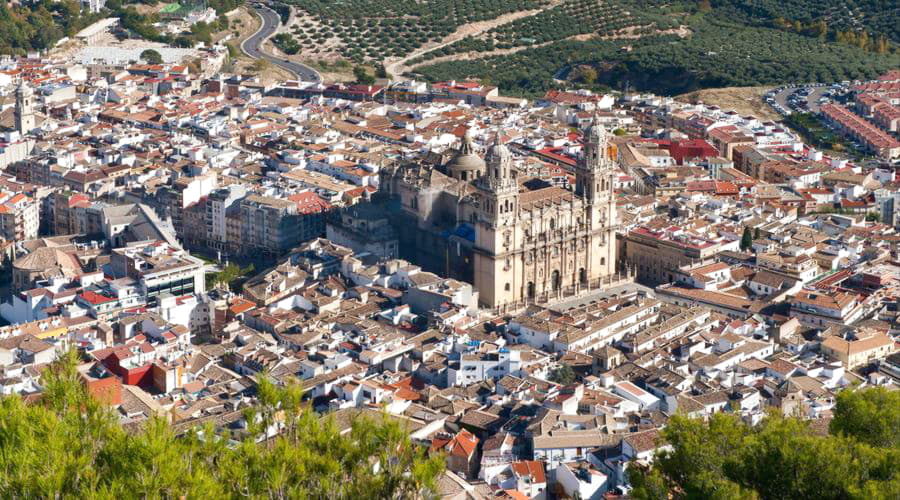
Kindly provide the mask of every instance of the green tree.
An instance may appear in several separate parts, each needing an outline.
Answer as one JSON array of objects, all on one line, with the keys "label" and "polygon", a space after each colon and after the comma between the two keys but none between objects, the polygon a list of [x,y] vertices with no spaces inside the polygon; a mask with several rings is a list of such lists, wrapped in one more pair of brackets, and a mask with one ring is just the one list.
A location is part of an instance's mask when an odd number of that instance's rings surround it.
[{"label": "green tree", "polygon": [[[257,376],[258,403],[245,412],[249,424],[244,435],[217,434],[211,423],[180,436],[163,418],[151,418],[143,426],[124,432],[116,413],[89,396],[76,368],[78,356],[72,351],[43,371],[42,380],[45,390],[39,404],[26,404],[19,395],[0,397],[0,498],[390,498],[432,497],[444,462],[439,454],[427,458],[425,449],[410,442],[409,431],[394,419],[355,418],[349,432],[342,434],[333,419],[320,417],[304,403],[299,385],[294,380],[281,384],[264,375]],[[273,438],[267,431],[275,429],[282,431]]]},{"label": "green tree", "polygon": [[239,51],[235,46],[234,44],[230,42],[226,42],[225,46],[226,46],[228,54],[229,59],[235,59],[239,57]]},{"label": "green tree", "polygon": [[758,226],[757,228],[754,228],[753,236],[753,240],[756,240],[761,238],[761,232]]},{"label": "green tree", "polygon": [[548,378],[551,381],[559,384],[566,385],[573,383],[575,380],[575,373],[569,365],[563,363],[553,370]]},{"label": "green tree", "polygon": [[225,285],[235,292],[239,291],[243,282],[248,277],[253,274],[255,268],[252,263],[243,268],[232,262],[227,264],[221,271],[213,273],[207,274],[207,281],[212,285]]},{"label": "green tree", "polygon": [[822,498],[827,499],[862,498],[896,498],[900,488],[900,447],[896,436],[900,417],[900,400],[897,395],[882,388],[840,392],[830,435],[823,436],[812,431],[807,420],[772,413],[756,426],[749,426],[733,414],[715,414],[706,421],[675,415],[660,435],[669,448],[658,453],[651,467],[629,467],[629,477],[634,488],[633,497],[642,499],[681,498]]},{"label": "green tree", "polygon": [[747,251],[752,248],[753,238],[751,231],[749,227],[745,226],[743,232],[740,244],[740,249],[743,251]]},{"label": "green tree", "polygon": [[659,459],[658,469],[660,474],[683,490],[686,496],[694,498],[736,498],[741,489],[725,475],[726,469],[731,465],[732,453],[740,444],[748,433],[748,429],[734,415],[716,414],[706,423],[699,420],[675,416],[670,422],[663,435],[665,440],[673,447],[673,451],[663,454]]},{"label": "green tree", "polygon": [[900,447],[900,391],[889,391],[882,387],[874,387],[861,390],[846,390],[838,393],[834,417],[830,424],[830,432],[834,434],[851,436],[861,441],[876,447]]},{"label": "green tree", "polygon": [[151,49],[146,49],[140,53],[140,59],[144,61],[148,64],[163,64],[163,59],[161,55],[157,50]]},{"label": "green tree", "polygon": [[376,78],[388,78],[388,74],[385,67],[383,63],[380,63],[376,65],[375,70],[375,74]]},{"label": "green tree", "polygon": [[576,81],[579,81],[587,85],[592,85],[597,82],[598,75],[597,71],[593,67],[589,66],[582,66],[578,68],[575,76]]},{"label": "green tree", "polygon": [[356,83],[364,85],[370,85],[374,84],[375,79],[363,66],[358,65],[353,68],[353,73],[356,80]]}]

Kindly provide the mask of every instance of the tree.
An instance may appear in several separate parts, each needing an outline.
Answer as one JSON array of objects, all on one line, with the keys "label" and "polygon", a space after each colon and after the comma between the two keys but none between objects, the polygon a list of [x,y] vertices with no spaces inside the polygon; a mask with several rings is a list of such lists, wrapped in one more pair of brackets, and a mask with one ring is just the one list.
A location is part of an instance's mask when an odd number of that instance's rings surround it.
[{"label": "tree", "polygon": [[364,67],[358,65],[353,68],[353,73],[356,79],[356,83],[364,85],[371,85],[375,83],[375,79],[372,75],[368,73]]},{"label": "tree", "polygon": [[754,230],[753,236],[753,240],[757,240],[761,238],[761,232],[758,226]]},{"label": "tree", "polygon": [[880,222],[880,215],[877,213],[871,212],[873,213],[868,213],[865,218],[866,221],[873,222]]},{"label": "tree", "polygon": [[597,81],[598,75],[597,71],[593,67],[589,66],[580,66],[577,71],[576,76],[576,80],[588,85],[593,85]]},{"label": "tree", "polygon": [[670,448],[659,452],[649,467],[629,467],[628,474],[634,489],[631,494],[638,499],[727,498],[896,498],[900,488],[900,448],[896,431],[900,422],[900,395],[882,388],[857,390],[847,390],[839,393],[830,435],[823,436],[812,431],[806,420],[772,413],[757,425],[751,427],[734,414],[715,414],[706,421],[674,415],[661,433],[661,438]]},{"label": "tree", "polygon": [[254,61],[250,67],[250,70],[255,73],[261,73],[267,70],[271,67],[271,63],[267,60],[263,58],[259,58],[254,60]]},{"label": "tree", "polygon": [[378,78],[388,78],[388,74],[385,67],[383,63],[380,63],[376,65],[375,70],[375,76]]},{"label": "tree", "polygon": [[745,226],[743,232],[740,244],[740,249],[743,251],[747,251],[752,248],[753,238],[751,231],[749,227]]},{"label": "tree", "polygon": [[569,365],[565,364],[561,364],[553,370],[548,378],[551,381],[563,385],[569,385],[575,381],[575,373]]},{"label": "tree", "polygon": [[208,275],[207,281],[214,286],[220,284],[228,286],[231,290],[235,292],[239,291],[243,281],[254,272],[255,268],[253,264],[248,265],[247,267],[243,268],[234,263],[228,263],[221,271]]},{"label": "tree", "polygon": [[[39,404],[27,404],[17,395],[0,398],[0,471],[0,498],[12,498],[409,498],[433,496],[444,464],[442,455],[425,456],[426,450],[410,441],[409,430],[389,418],[355,418],[348,433],[342,434],[333,419],[320,417],[303,402],[302,392],[295,380],[279,383],[265,375],[256,376],[259,403],[244,413],[248,426],[244,436],[218,433],[211,423],[179,435],[164,418],[151,418],[143,426],[126,431],[119,424],[117,413],[90,397],[76,368],[78,357],[72,350],[45,370],[41,378],[45,389]],[[265,439],[266,430],[281,429],[277,437]]]},{"label": "tree", "polygon": [[140,59],[144,61],[148,64],[163,64],[163,59],[161,55],[157,50],[151,49],[146,49],[140,53]]},{"label": "tree", "polygon": [[231,59],[235,59],[240,56],[239,55],[239,51],[238,50],[233,43],[229,42],[226,42],[225,45],[228,53],[228,57]]},{"label": "tree", "polygon": [[900,398],[900,391],[889,391],[882,387],[875,387],[862,390],[846,390],[837,394],[837,405],[833,419],[830,424],[830,433],[851,436],[873,446],[882,447],[900,447]]}]

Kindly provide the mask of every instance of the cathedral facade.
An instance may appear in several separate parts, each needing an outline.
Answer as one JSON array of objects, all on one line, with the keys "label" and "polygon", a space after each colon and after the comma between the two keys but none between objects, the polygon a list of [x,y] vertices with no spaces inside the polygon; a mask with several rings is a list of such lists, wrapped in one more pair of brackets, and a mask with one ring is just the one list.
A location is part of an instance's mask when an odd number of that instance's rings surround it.
[{"label": "cathedral facade", "polygon": [[438,165],[410,164],[383,170],[380,190],[393,201],[399,216],[393,223],[400,237],[401,256],[435,272],[474,283],[483,306],[500,309],[521,306],[540,297],[554,297],[566,291],[595,285],[599,280],[615,273],[615,200],[612,186],[615,166],[609,155],[607,132],[596,124],[586,133],[583,154],[577,165],[575,191],[547,184],[535,179],[518,178],[511,151],[497,140],[489,147],[483,160],[476,154],[468,136],[452,158]]}]

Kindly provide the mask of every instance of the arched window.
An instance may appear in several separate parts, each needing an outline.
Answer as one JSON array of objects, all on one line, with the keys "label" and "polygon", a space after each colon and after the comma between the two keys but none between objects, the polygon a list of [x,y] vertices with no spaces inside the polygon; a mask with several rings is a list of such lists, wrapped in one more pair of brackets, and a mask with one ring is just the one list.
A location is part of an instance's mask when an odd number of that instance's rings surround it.
[{"label": "arched window", "polygon": [[510,283],[506,283],[505,286],[505,291],[510,291],[511,287]]},{"label": "arched window", "polygon": [[553,291],[559,290],[561,283],[561,276],[559,270],[554,270],[551,277],[551,286]]},{"label": "arched window", "polygon": [[606,257],[601,257],[601,265],[606,265],[605,258]]},{"label": "arched window", "polygon": [[535,298],[535,286],[533,282],[529,282],[527,285],[527,297],[531,299]]},{"label": "arched window", "polygon": [[588,280],[587,277],[587,273],[585,269],[584,268],[580,268],[579,273],[579,282],[583,284],[586,284]]}]

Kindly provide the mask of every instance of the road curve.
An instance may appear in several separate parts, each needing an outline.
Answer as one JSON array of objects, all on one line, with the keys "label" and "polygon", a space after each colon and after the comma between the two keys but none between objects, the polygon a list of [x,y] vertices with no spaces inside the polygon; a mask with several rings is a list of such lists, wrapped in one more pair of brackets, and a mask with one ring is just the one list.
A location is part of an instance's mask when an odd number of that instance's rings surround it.
[{"label": "road curve", "polygon": [[267,39],[275,33],[280,23],[280,16],[274,11],[263,5],[253,3],[254,12],[263,20],[259,30],[242,42],[240,48],[248,56],[255,59],[262,58],[267,60],[274,64],[291,72],[303,81],[322,82],[321,77],[318,72],[308,66],[277,57],[263,51],[262,46]]}]

